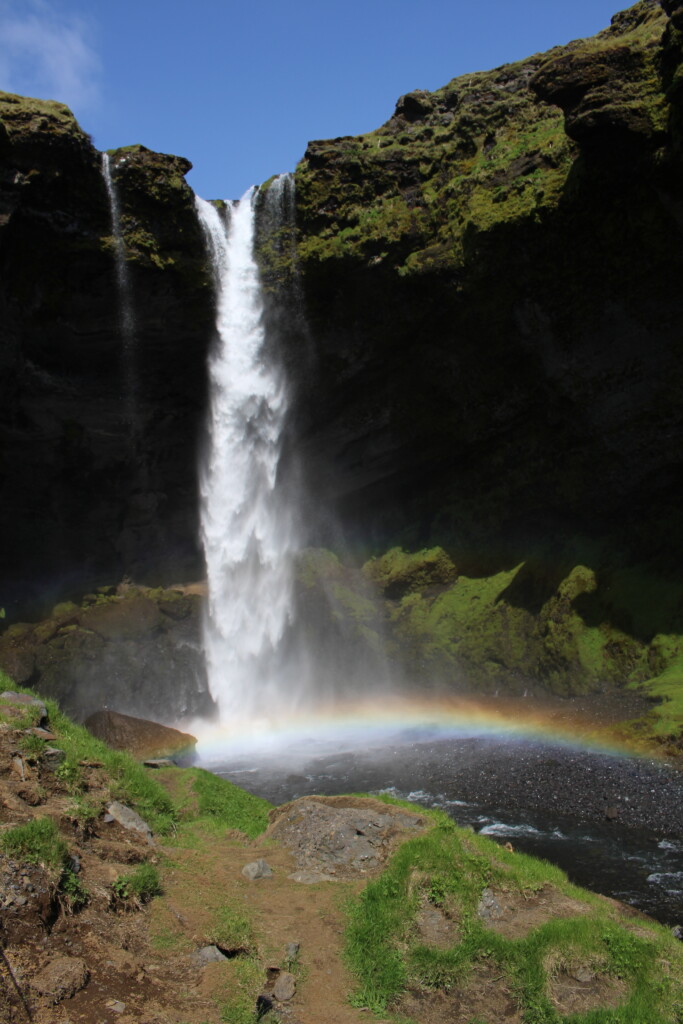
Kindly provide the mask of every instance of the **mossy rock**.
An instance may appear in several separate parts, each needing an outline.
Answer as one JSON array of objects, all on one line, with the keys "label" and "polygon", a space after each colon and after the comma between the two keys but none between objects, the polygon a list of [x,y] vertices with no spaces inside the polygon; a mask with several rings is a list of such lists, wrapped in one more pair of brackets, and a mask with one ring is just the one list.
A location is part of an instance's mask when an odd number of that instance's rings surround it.
[{"label": "mossy rock", "polygon": [[157,603],[144,596],[137,595],[124,599],[118,599],[86,609],[80,616],[80,624],[83,628],[94,632],[106,640],[134,639],[151,633],[160,625],[161,617]]},{"label": "mossy rock", "polygon": [[442,588],[453,583],[458,575],[456,567],[446,552],[440,547],[409,553],[398,547],[392,549],[381,557],[372,559],[363,565],[363,571],[367,578],[389,599],[397,599],[415,591],[423,591],[429,588]]}]

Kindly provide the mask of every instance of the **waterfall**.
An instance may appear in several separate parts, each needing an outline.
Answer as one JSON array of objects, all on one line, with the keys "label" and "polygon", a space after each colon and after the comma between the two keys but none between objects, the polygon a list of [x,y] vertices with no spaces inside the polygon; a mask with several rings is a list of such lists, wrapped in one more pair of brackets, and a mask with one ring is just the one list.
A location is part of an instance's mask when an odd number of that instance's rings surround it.
[{"label": "waterfall", "polygon": [[[210,691],[218,704],[221,721],[267,719],[285,704],[281,649],[291,615],[293,582],[292,563],[296,542],[292,511],[278,484],[278,467],[288,398],[282,375],[266,356],[261,285],[254,254],[256,189],[250,189],[238,202],[230,203],[224,216],[211,204],[197,197],[196,203],[214,274],[217,298],[216,340],[209,365],[210,383],[209,439],[201,470],[201,526],[208,578],[208,599],[204,625],[204,642]],[[277,221],[288,188],[285,183],[275,182],[265,195],[265,218]]]},{"label": "waterfall", "polygon": [[102,156],[102,172],[109,201],[112,234],[114,238],[114,255],[118,298],[119,322],[122,344],[122,359],[124,394],[124,403],[126,418],[131,433],[135,433],[138,425],[138,380],[135,338],[135,324],[132,299],[132,289],[126,261],[125,241],[122,233],[119,201],[115,185],[112,177],[109,154],[105,152]]}]

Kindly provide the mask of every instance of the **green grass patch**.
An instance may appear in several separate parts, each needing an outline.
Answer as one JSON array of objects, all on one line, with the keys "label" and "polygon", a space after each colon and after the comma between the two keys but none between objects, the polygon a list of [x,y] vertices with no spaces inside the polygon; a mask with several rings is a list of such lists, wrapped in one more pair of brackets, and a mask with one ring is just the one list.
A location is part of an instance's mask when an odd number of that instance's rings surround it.
[{"label": "green grass patch", "polygon": [[255,1009],[257,997],[263,986],[264,972],[259,962],[253,959],[240,957],[230,962],[230,981],[226,991],[227,999],[221,1001],[221,1020],[227,1024],[254,1024],[256,1017]]},{"label": "green grass patch", "polygon": [[112,889],[118,901],[141,905],[148,903],[156,896],[161,895],[163,891],[158,871],[154,865],[147,863],[142,863],[133,872],[119,876],[113,884]]},{"label": "green grass patch", "polygon": [[53,820],[42,816],[23,825],[17,826],[0,835],[0,848],[9,856],[21,861],[39,864],[52,869],[60,869],[64,867],[68,854],[66,843],[62,839]]},{"label": "green grass patch", "polygon": [[88,902],[90,898],[89,890],[73,871],[67,869],[64,872],[60,881],[59,889],[62,902],[70,913],[74,913],[83,908]]},{"label": "green grass patch", "polygon": [[[683,951],[667,929],[646,921],[638,934],[621,924],[610,905],[570,884],[562,870],[535,858],[508,851],[491,840],[460,829],[442,813],[422,811],[435,823],[430,831],[401,845],[380,877],[376,878],[347,906],[346,959],[359,984],[351,1002],[382,1014],[395,1007],[405,988],[444,990],[464,987],[474,964],[490,963],[519,1004],[524,1024],[557,1024],[566,1018],[576,1024],[681,1024]],[[585,905],[575,916],[544,920],[523,938],[508,939],[490,928],[478,913],[479,900],[485,887],[500,888],[520,896],[551,887]],[[551,978],[568,966],[588,965],[597,974],[620,980],[626,986],[623,1007],[561,1018],[551,999]],[[444,948],[427,944],[416,924],[418,909],[427,902],[456,910],[457,926],[452,944]]]},{"label": "green grass patch", "polygon": [[[58,738],[52,744],[63,749],[68,757],[55,773],[74,798],[82,791],[82,770],[78,762],[101,762],[109,777],[111,797],[133,807],[147,822],[155,833],[166,834],[172,829],[177,818],[177,812],[171,799],[157,780],[127,752],[111,750],[106,744],[92,736],[85,727],[77,724],[63,714],[54,700],[46,699],[44,703],[47,710],[51,729]],[[31,689],[11,685],[14,691],[43,699]]]},{"label": "green grass patch", "polygon": [[206,935],[207,942],[217,946],[223,950],[246,952],[251,949],[254,943],[254,934],[251,919],[244,911],[228,904],[217,909],[213,922]]},{"label": "green grass patch", "polygon": [[272,807],[268,801],[250,794],[224,779],[209,772],[196,768],[186,769],[192,781],[192,788],[197,799],[198,815],[228,829],[236,829],[253,839],[262,833],[268,825],[268,813]]}]

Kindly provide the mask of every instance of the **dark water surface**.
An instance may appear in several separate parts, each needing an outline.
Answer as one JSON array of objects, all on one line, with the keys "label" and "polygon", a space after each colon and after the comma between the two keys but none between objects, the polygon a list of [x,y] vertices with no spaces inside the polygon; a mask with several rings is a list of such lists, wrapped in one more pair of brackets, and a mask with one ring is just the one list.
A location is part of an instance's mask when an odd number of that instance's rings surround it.
[{"label": "dark water surface", "polygon": [[433,738],[415,729],[373,748],[354,749],[342,742],[308,740],[277,750],[243,753],[231,760],[206,763],[205,767],[276,804],[309,794],[331,795],[352,792],[385,792],[446,811],[456,822],[559,865],[578,884],[629,903],[669,925],[683,924],[683,773],[664,762],[574,749],[553,744],[486,737]]}]

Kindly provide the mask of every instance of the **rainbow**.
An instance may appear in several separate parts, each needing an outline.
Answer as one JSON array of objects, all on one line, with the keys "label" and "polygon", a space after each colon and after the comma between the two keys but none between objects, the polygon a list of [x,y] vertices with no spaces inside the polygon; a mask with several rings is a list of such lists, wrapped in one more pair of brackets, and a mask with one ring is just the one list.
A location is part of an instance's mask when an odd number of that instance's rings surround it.
[{"label": "rainbow", "polygon": [[340,702],[284,715],[279,712],[271,718],[239,720],[213,726],[195,721],[186,726],[198,737],[197,751],[200,761],[211,764],[246,753],[309,752],[313,756],[325,750],[364,750],[382,746],[470,737],[499,738],[506,741],[535,742],[611,754],[632,755],[638,753],[636,747],[619,738],[606,726],[598,724],[594,715],[575,711],[563,701],[540,701],[530,698],[507,699],[495,697],[437,699],[386,697],[377,700]]}]

